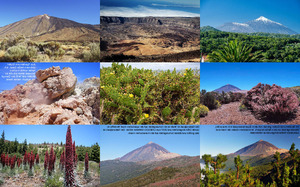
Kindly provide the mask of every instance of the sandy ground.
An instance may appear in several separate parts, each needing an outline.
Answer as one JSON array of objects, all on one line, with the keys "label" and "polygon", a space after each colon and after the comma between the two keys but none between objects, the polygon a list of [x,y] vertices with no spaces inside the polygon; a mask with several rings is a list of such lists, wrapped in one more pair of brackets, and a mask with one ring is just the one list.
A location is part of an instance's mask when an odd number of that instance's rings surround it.
[{"label": "sandy ground", "polygon": [[249,125],[251,124],[255,125],[272,124],[282,124],[299,125],[300,123],[300,106],[299,108],[295,118],[282,122],[275,123],[273,122],[264,121],[256,118],[255,117],[250,111],[242,111],[244,112],[239,111],[240,102],[235,102],[231,103],[222,105],[220,108],[210,111],[207,116],[200,119],[200,124],[209,124],[213,125],[218,124],[234,124],[241,125],[245,124]]}]

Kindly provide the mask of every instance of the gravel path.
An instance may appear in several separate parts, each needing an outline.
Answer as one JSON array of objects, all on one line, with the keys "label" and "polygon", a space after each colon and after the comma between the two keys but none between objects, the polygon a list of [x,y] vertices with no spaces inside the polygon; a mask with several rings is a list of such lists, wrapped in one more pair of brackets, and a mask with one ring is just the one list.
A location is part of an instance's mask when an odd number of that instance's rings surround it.
[{"label": "gravel path", "polygon": [[284,124],[299,125],[300,123],[300,107],[299,107],[297,115],[296,114],[297,117],[293,119],[284,122],[274,123],[269,122],[258,119],[256,119],[252,113],[248,111],[242,111],[244,112],[239,111],[240,102],[234,102],[232,103],[222,105],[220,108],[210,111],[207,116],[200,119],[200,124],[208,124],[212,125],[219,124],[234,124],[241,125],[245,124],[250,125],[250,124],[254,125],[269,124]]}]

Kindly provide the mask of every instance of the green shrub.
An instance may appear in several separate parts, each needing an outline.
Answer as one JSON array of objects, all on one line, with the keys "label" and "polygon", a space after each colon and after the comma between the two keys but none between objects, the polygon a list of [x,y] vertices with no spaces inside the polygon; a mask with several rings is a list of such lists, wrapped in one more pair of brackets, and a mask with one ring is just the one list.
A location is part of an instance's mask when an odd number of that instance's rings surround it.
[{"label": "green shrub", "polygon": [[208,107],[204,106],[205,105],[200,104],[199,109],[198,109],[200,117],[203,117],[207,116],[209,111]]},{"label": "green shrub", "polygon": [[60,178],[59,175],[53,175],[55,176],[48,177],[45,184],[46,187],[64,187],[64,182],[58,179]]},{"label": "green shrub", "polygon": [[7,61],[12,62],[27,61],[31,60],[30,59],[29,53],[26,47],[21,45],[17,45],[19,46],[15,46],[8,48],[8,49],[5,54],[4,57]]},{"label": "green shrub", "polygon": [[209,92],[208,92],[203,96],[203,100],[202,98],[201,103],[209,108],[209,110],[211,110],[216,109],[220,107],[220,102],[216,100],[216,98],[214,94],[215,93]]},{"label": "green shrub", "polygon": [[111,67],[101,68],[100,73],[101,78],[100,79],[100,103],[103,103],[103,109],[100,115],[101,124],[182,124],[191,123],[200,119],[197,117],[199,113],[197,108],[200,104],[200,71],[185,70],[184,72],[170,71],[154,71],[147,69],[136,69],[128,65],[113,63]]},{"label": "green shrub", "polygon": [[90,51],[84,51],[83,54],[83,61],[86,62],[99,62],[100,60],[100,45],[96,43],[92,43],[89,45]]},{"label": "green shrub", "polygon": [[242,102],[241,105],[239,107],[239,111],[246,111],[247,109],[247,108]]}]

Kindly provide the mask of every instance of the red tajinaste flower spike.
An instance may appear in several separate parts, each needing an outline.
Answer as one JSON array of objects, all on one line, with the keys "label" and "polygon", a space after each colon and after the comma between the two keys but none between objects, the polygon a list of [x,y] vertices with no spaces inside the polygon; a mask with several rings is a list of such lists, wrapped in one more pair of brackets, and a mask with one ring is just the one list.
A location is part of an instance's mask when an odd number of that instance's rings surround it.
[{"label": "red tajinaste flower spike", "polygon": [[36,159],[36,164],[39,164],[39,154],[37,152]]},{"label": "red tajinaste flower spike", "polygon": [[66,136],[65,152],[66,156],[65,165],[65,184],[67,187],[71,187],[75,186],[74,174],[74,170],[73,163],[74,165],[73,151],[72,136],[71,131],[71,127],[69,124]]},{"label": "red tajinaste flower spike", "polygon": [[48,173],[50,175],[51,175],[53,170],[54,170],[54,155],[53,146],[51,146],[50,154],[49,158]]},{"label": "red tajinaste flower spike", "polygon": [[85,160],[85,171],[88,172],[89,168],[89,159],[88,154],[86,151]]},{"label": "red tajinaste flower spike", "polygon": [[47,170],[48,164],[49,160],[48,162],[49,155],[48,157],[48,152],[47,150],[45,154],[44,165],[44,170]]}]

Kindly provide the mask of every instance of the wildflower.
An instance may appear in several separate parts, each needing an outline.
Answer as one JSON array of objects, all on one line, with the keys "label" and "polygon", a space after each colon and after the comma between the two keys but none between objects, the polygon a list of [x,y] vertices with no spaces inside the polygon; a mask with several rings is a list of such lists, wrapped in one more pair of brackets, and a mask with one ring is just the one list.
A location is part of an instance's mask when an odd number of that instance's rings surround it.
[{"label": "wildflower", "polygon": [[111,72],[110,75],[113,75],[115,73]]},{"label": "wildflower", "polygon": [[101,86],[102,90],[105,86]]},{"label": "wildflower", "polygon": [[145,118],[149,118],[149,114],[144,114]]},{"label": "wildflower", "polygon": [[188,69],[189,68],[184,69],[187,71]]},{"label": "wildflower", "polygon": [[184,73],[184,77],[185,76],[188,74]]},{"label": "wildflower", "polygon": [[133,95],[134,94],[129,94],[129,98],[130,96],[132,99]]}]

